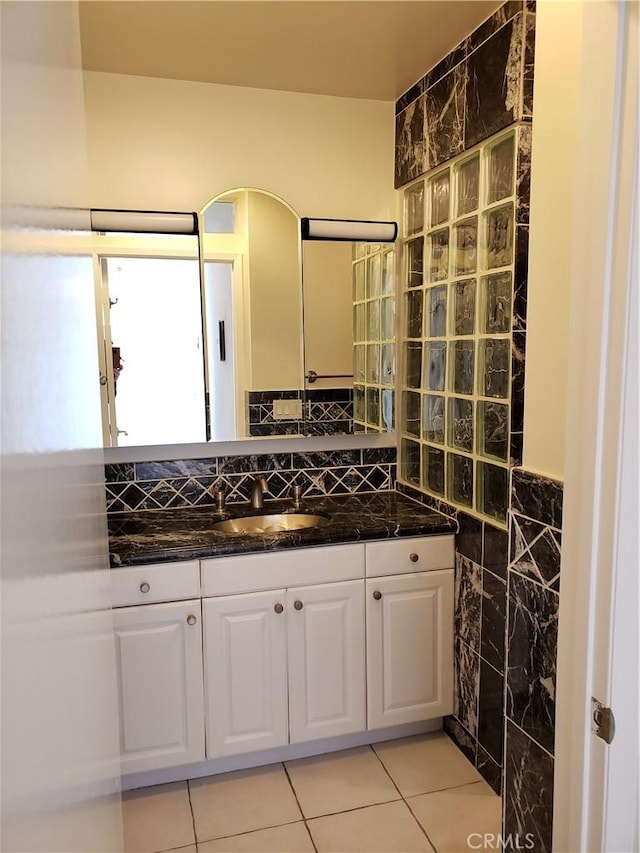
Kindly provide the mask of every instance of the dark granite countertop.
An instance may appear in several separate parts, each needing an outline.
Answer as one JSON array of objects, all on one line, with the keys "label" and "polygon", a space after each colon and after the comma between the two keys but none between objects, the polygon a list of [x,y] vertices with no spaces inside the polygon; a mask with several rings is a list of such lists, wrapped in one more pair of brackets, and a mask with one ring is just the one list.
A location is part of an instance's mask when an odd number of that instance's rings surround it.
[{"label": "dark granite countertop", "polygon": [[[456,522],[441,514],[395,491],[362,495],[351,495],[303,499],[301,511],[328,514],[329,520],[321,526],[294,531],[256,535],[229,535],[212,530],[215,521],[251,514],[245,504],[230,505],[222,516],[211,506],[111,514],[108,518],[110,559],[113,568],[135,565],[247,553],[400,537],[454,533],[457,528]],[[265,501],[264,509],[253,513],[294,512],[290,501]]]}]

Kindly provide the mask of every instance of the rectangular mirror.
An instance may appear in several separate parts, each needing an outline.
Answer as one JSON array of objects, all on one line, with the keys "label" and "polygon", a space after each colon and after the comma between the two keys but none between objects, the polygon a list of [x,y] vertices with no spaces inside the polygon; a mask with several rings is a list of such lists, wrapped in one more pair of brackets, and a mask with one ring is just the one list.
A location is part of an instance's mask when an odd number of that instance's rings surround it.
[{"label": "rectangular mirror", "polygon": [[393,428],[395,368],[395,290],[393,245],[383,244],[300,240],[300,217],[285,203],[265,191],[238,189],[217,197],[201,212],[199,236],[143,234],[95,234],[97,311],[105,446],[135,446],[241,440],[278,436],[312,436],[383,432]]}]

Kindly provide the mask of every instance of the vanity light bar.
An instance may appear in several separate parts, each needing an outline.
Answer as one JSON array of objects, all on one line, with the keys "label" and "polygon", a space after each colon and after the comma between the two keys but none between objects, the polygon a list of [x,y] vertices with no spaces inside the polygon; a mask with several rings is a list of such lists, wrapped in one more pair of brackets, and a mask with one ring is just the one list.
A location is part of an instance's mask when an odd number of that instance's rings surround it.
[{"label": "vanity light bar", "polygon": [[91,217],[91,227],[93,231],[108,232],[126,232],[168,234],[198,234],[198,218],[196,213],[165,212],[147,211],[92,209],[90,213]]},{"label": "vanity light bar", "polygon": [[321,219],[301,218],[301,240],[361,241],[378,243],[387,242],[394,242],[398,234],[398,223],[389,221],[365,221],[330,219]]}]

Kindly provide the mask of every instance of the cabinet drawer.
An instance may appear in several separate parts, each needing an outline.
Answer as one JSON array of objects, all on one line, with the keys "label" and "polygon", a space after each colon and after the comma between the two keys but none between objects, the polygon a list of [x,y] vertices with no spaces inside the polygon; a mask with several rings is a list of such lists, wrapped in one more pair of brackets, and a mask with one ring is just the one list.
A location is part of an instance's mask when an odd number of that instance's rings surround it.
[{"label": "cabinet drawer", "polygon": [[319,547],[211,559],[202,561],[202,584],[204,596],[225,595],[287,587],[356,579],[364,577],[364,547],[361,543],[348,545]]},{"label": "cabinet drawer", "polygon": [[402,538],[366,544],[366,577],[374,577],[453,568],[455,559],[454,535],[441,535],[428,537]]},{"label": "cabinet drawer", "polygon": [[199,562],[195,561],[153,564],[139,567],[130,567],[110,570],[113,606],[117,607],[196,598],[200,597],[200,585]]}]

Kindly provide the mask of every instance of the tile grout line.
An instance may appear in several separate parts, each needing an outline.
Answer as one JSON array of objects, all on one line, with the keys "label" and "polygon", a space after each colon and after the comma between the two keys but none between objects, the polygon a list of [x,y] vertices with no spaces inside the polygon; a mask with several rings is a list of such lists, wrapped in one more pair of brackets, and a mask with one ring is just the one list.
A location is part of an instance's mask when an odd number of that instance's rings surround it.
[{"label": "tile grout line", "polygon": [[299,801],[298,796],[292,781],[285,762],[282,762],[282,766],[297,804],[301,814],[303,823],[311,841],[315,853],[318,853],[318,849],[316,845],[313,837],[307,822],[307,819]]},{"label": "tile grout line", "polygon": [[197,847],[198,840],[196,828],[195,817],[191,797],[190,780],[186,780],[188,801],[191,814],[192,823],[194,839],[194,845],[196,845],[196,851]]},{"label": "tile grout line", "polygon": [[377,753],[373,745],[370,745],[370,748],[397,791],[401,798],[401,800],[406,805],[415,821],[435,853],[439,853],[435,845],[432,841],[425,829],[417,818],[406,799],[403,795],[381,758]]}]

